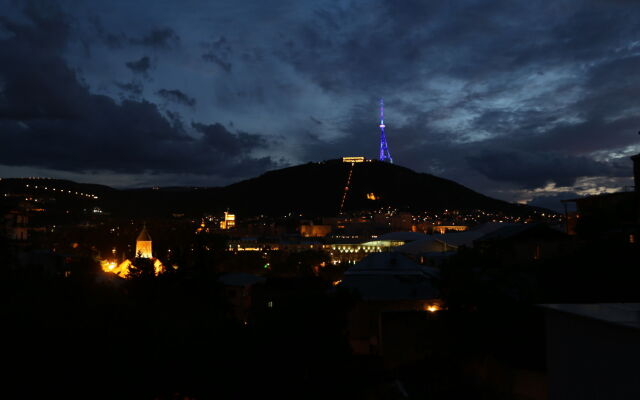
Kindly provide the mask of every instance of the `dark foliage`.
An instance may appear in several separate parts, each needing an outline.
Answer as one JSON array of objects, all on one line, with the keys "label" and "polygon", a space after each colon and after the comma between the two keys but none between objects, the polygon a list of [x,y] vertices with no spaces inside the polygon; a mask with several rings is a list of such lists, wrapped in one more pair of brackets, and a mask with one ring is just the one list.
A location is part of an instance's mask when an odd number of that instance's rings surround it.
[{"label": "dark foliage", "polygon": [[[261,293],[276,293],[287,287],[293,290],[279,298],[277,308],[267,309],[258,305],[252,314],[253,321],[248,327],[235,320],[218,282],[218,275],[209,268],[195,266],[184,272],[174,271],[154,278],[151,260],[136,259],[133,279],[124,280],[100,273],[91,262],[75,266],[69,278],[34,276],[5,273],[1,284],[2,298],[0,313],[7,334],[1,349],[9,380],[15,383],[2,390],[16,390],[21,397],[35,397],[41,389],[49,396],[88,398],[170,399],[175,398],[250,398],[269,394],[279,397],[324,397],[333,390],[325,385],[340,379],[345,388],[351,356],[344,334],[344,301],[326,297],[326,284],[316,278],[309,280],[278,280],[265,286]],[[33,383],[25,386],[16,383],[26,378]]]}]

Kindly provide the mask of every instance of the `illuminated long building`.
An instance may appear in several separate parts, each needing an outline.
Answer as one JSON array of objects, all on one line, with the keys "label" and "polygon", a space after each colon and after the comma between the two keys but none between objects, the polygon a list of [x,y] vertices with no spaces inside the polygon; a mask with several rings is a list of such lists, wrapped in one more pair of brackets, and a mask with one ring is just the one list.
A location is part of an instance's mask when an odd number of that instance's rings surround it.
[{"label": "illuminated long building", "polygon": [[372,253],[389,251],[395,247],[404,245],[406,241],[394,240],[376,240],[359,243],[341,240],[334,243],[324,243],[317,241],[305,241],[293,243],[282,242],[272,243],[247,240],[235,240],[228,243],[228,250],[234,252],[253,251],[257,252],[262,251],[275,251],[298,252],[318,250],[319,251],[324,251],[330,255],[332,263],[336,264],[341,262],[354,263],[362,259],[368,254]]}]

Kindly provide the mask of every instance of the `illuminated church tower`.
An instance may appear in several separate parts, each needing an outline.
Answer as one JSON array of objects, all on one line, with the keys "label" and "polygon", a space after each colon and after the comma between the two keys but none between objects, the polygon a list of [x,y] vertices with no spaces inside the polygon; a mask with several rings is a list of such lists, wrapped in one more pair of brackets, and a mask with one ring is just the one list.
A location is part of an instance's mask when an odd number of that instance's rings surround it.
[{"label": "illuminated church tower", "polygon": [[146,229],[146,223],[138,236],[136,242],[136,250],[135,257],[140,258],[152,258],[152,240]]}]

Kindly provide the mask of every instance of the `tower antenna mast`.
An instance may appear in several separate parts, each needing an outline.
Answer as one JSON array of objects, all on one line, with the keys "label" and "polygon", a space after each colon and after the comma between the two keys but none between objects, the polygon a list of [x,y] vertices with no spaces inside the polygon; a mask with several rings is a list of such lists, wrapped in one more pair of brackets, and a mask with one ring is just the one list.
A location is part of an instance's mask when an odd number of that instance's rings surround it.
[{"label": "tower antenna mast", "polygon": [[393,164],[393,160],[389,152],[388,145],[386,139],[385,133],[384,114],[384,104],[383,99],[380,99],[380,124],[379,126],[381,131],[380,142],[380,153],[379,157],[380,161],[387,161]]}]

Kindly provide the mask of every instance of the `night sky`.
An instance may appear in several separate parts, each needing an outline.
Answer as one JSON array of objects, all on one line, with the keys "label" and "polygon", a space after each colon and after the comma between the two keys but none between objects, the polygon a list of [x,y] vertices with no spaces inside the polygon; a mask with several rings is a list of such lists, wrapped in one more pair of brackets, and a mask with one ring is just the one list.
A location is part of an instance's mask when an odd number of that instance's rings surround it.
[{"label": "night sky", "polygon": [[397,164],[451,179],[496,198],[556,206],[559,198],[615,190],[632,184],[630,156],[640,151],[640,1],[372,1],[194,1],[0,1],[0,177],[46,176],[125,187],[160,185],[223,185],[288,165],[348,156],[376,157],[379,143],[378,100],[385,98],[388,148]]}]

